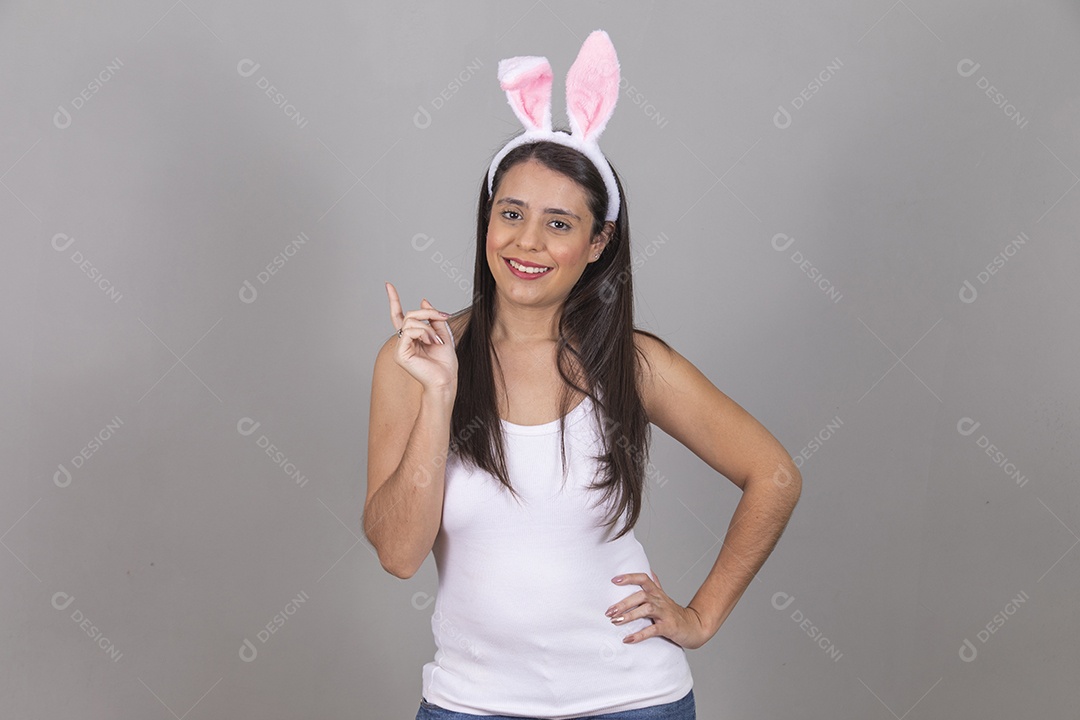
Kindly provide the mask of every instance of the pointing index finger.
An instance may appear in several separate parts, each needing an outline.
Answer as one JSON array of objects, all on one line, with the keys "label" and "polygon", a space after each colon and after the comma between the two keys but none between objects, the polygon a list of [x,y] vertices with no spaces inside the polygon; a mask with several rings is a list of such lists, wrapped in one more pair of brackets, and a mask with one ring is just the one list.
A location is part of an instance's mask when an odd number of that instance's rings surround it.
[{"label": "pointing index finger", "polygon": [[386,282],[386,289],[389,297],[390,313],[390,317],[395,330],[400,330],[404,322],[404,316],[399,298],[396,290],[391,283]]}]

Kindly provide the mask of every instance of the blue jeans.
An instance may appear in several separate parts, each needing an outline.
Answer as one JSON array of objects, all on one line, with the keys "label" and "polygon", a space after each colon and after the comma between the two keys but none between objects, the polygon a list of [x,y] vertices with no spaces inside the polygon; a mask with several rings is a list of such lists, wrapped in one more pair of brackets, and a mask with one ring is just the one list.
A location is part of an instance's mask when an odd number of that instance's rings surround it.
[{"label": "blue jeans", "polygon": [[[574,720],[696,720],[696,706],[692,688],[683,698],[673,702],[631,710],[579,717]],[[415,720],[471,720],[475,718],[483,718],[487,720],[545,720],[541,718],[525,718],[518,716],[483,716],[452,711],[429,702],[423,697]]]}]

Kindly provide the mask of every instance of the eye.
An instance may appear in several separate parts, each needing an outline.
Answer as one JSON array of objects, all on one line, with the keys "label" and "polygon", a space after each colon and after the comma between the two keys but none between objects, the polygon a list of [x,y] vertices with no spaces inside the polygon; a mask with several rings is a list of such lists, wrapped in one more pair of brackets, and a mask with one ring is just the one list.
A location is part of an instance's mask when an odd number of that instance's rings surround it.
[{"label": "eye", "polygon": [[571,229],[571,226],[564,222],[565,221],[558,220],[554,220],[553,223],[558,223],[563,226],[558,228],[556,228],[561,230],[566,229]]},{"label": "eye", "polygon": [[[500,214],[504,217],[508,216],[507,215],[507,213],[511,213],[515,215],[519,215],[516,211],[512,210],[505,210]],[[509,219],[516,219],[514,218],[506,218]]]}]

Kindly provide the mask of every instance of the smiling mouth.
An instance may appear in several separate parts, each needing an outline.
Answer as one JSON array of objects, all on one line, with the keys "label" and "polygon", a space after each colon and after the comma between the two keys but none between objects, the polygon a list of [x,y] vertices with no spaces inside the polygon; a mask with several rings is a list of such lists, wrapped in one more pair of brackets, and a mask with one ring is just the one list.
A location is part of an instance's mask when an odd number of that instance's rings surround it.
[{"label": "smiling mouth", "polygon": [[540,270],[536,268],[528,268],[508,259],[504,258],[504,261],[511,270],[513,272],[518,276],[533,277],[538,277],[546,274],[550,272],[551,268]]}]

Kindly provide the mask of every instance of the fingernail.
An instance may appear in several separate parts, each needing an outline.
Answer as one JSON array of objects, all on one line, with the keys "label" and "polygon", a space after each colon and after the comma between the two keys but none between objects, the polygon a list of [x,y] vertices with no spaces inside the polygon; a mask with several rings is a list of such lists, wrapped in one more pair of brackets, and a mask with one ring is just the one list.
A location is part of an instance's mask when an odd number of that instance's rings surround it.
[{"label": "fingernail", "polygon": [[441,344],[445,344],[444,341],[442,341],[440,337],[436,336],[436,340]]},{"label": "fingernail", "polygon": [[624,581],[622,576],[618,576],[612,579],[612,581],[616,583],[620,583]]},{"label": "fingernail", "polygon": [[451,315],[450,313],[439,311],[442,316],[446,317],[450,317]]}]

